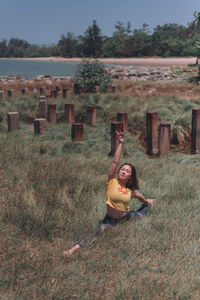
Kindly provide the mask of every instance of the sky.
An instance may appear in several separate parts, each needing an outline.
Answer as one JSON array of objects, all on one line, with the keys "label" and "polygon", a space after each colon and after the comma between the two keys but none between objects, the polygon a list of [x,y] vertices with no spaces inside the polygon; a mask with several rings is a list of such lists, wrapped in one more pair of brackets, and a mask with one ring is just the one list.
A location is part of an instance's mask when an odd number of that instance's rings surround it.
[{"label": "sky", "polygon": [[66,35],[70,31],[74,36],[83,35],[93,20],[97,20],[99,26],[103,35],[110,37],[115,30],[115,26],[118,21],[124,22],[125,26],[130,21],[132,30],[141,28],[144,23],[148,24],[151,31],[158,25],[163,25],[167,23],[174,23],[185,26],[194,20],[193,11],[200,11],[200,0],[0,0],[0,41],[4,38],[8,40],[13,37],[25,40],[32,44],[43,45],[50,45],[57,44],[62,35]]}]

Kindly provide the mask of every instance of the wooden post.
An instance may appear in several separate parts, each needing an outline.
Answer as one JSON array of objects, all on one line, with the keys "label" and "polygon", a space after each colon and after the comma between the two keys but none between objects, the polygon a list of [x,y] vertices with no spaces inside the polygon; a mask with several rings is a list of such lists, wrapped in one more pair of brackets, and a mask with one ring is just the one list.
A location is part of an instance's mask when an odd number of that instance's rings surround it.
[{"label": "wooden post", "polygon": [[88,106],[87,109],[87,124],[93,126],[96,124],[96,118],[97,120],[96,115],[96,106]]},{"label": "wooden post", "polygon": [[69,90],[71,89],[67,88],[64,88],[62,91],[62,97],[66,99],[69,98]]},{"label": "wooden post", "polygon": [[21,94],[27,94],[28,93],[28,89],[26,88],[22,88],[21,90]]},{"label": "wooden post", "polygon": [[1,89],[0,91],[0,100],[3,100],[4,98],[4,93]]},{"label": "wooden post", "polygon": [[44,87],[40,87],[39,91],[40,89],[40,96],[44,95]]},{"label": "wooden post", "polygon": [[191,154],[200,154],[200,109],[193,109],[192,112],[192,123],[191,140]]},{"label": "wooden post", "polygon": [[[123,132],[123,123],[121,122],[113,121],[115,122],[111,122],[111,153],[113,156],[119,144],[118,139],[116,133],[116,129],[118,132],[121,131]],[[123,155],[123,149],[122,151],[122,157]]]},{"label": "wooden post", "polygon": [[57,96],[57,91],[55,90],[51,90],[50,93],[50,98],[56,98]]},{"label": "wooden post", "polygon": [[55,124],[56,124],[57,120],[56,119],[56,104],[48,104],[48,122]]},{"label": "wooden post", "polygon": [[57,94],[58,96],[58,94],[61,89],[62,88],[58,85],[56,85],[55,89]]},{"label": "wooden post", "polygon": [[168,123],[160,123],[159,138],[159,154],[162,155],[170,151],[170,133],[171,125]]},{"label": "wooden post", "polygon": [[74,104],[70,104],[72,103],[68,104],[65,104],[64,107],[64,117],[67,123],[71,124],[74,123]]},{"label": "wooden post", "polygon": [[84,132],[83,123],[73,123],[71,129],[71,135],[72,141],[78,141],[82,140]]},{"label": "wooden post", "polygon": [[9,89],[7,92],[7,96],[10,97],[12,97],[14,94],[14,90],[13,89]]},{"label": "wooden post", "polygon": [[125,130],[129,129],[128,128],[128,123],[127,125],[128,118],[128,114],[125,112],[118,112],[117,115],[117,120],[118,122],[122,122],[123,124],[124,131]]},{"label": "wooden post", "polygon": [[116,93],[117,91],[117,86],[116,85],[112,85],[111,87],[111,91],[112,93]]},{"label": "wooden post", "polygon": [[7,114],[8,130],[9,132],[19,129],[19,113],[17,112],[8,112]]},{"label": "wooden post", "polygon": [[157,112],[147,112],[146,117],[146,130],[147,148],[147,153],[151,155],[156,155],[159,153],[158,138],[158,127],[157,116]]},{"label": "wooden post", "polygon": [[39,96],[39,101],[42,100],[46,100],[48,98],[44,95],[40,95],[42,96]]},{"label": "wooden post", "polygon": [[38,118],[40,119],[35,119],[34,122],[34,130],[35,134],[39,134],[44,132],[46,129],[46,119],[42,118]]},{"label": "wooden post", "polygon": [[39,114],[40,118],[45,118],[46,120],[47,116],[47,101],[45,100],[40,100],[39,103]]}]

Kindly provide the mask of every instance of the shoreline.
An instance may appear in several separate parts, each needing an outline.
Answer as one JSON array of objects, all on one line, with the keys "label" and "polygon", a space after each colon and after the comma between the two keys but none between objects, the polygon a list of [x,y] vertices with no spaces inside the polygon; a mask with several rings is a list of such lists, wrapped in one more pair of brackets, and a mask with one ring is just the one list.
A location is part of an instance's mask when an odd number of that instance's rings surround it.
[{"label": "shoreline", "polygon": [[[196,64],[196,57],[190,57],[182,58],[184,57],[179,58],[173,57],[168,58],[152,57],[144,57],[142,58],[103,58],[97,59],[101,62],[106,64],[127,65],[149,66],[180,66],[186,66],[190,64]],[[43,61],[62,62],[66,62],[79,63],[83,60],[80,58],[75,58],[53,57],[37,57],[35,58],[0,58],[0,60],[15,60],[36,61]]]}]

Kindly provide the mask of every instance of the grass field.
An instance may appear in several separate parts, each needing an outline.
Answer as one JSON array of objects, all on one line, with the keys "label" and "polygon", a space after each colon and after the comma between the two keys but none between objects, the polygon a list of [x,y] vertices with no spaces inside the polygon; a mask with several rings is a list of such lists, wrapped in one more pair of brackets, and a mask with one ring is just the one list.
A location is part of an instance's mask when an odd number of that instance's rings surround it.
[{"label": "grass field", "polygon": [[[34,135],[32,121],[38,114],[38,101],[36,97],[29,96],[6,99],[0,105],[0,130],[1,134],[0,145],[0,186],[0,254],[1,258],[0,277],[0,299],[158,299],[199,299],[200,274],[199,227],[200,191],[199,187],[200,169],[200,156],[181,152],[174,146],[169,154],[156,159],[149,158],[140,142],[145,136],[145,113],[153,110],[158,112],[159,121],[169,121],[172,125],[172,132],[178,129],[189,137],[191,125],[192,108],[200,108],[200,98],[196,92],[197,86],[190,85],[191,94],[177,95],[159,93],[139,95],[134,93],[72,96],[69,100],[75,104],[75,120],[85,122],[87,105],[97,105],[98,122],[94,127],[84,126],[84,138],[81,142],[71,143],[71,127],[63,121],[64,99],[49,100],[57,103],[58,121],[57,126],[49,124],[44,135]],[[121,224],[104,233],[75,254],[66,259],[62,257],[63,250],[69,248],[86,234],[94,230],[98,223],[105,216],[105,186],[106,176],[113,157],[108,156],[110,149],[110,121],[115,120],[117,111],[125,111],[129,113],[129,130],[125,135],[124,156],[120,162],[130,161],[135,165],[138,173],[141,193],[147,197],[156,198],[155,203],[147,215],[142,221]],[[20,130],[7,133],[6,115],[7,111],[20,111]],[[139,202],[135,199],[132,203],[132,209],[138,208]],[[141,94],[145,89],[145,83],[140,83]],[[123,87],[123,91],[136,88],[134,86]],[[158,89],[157,85],[152,83],[151,89]]]}]

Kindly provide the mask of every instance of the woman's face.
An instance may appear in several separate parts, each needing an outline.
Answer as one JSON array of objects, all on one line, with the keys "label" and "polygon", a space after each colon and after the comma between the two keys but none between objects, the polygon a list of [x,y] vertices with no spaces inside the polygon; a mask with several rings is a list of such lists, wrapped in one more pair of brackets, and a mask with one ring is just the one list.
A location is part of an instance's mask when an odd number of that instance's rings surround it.
[{"label": "woman's face", "polygon": [[130,165],[123,165],[120,169],[118,173],[118,178],[121,183],[126,184],[130,178],[132,174],[132,170]]}]

